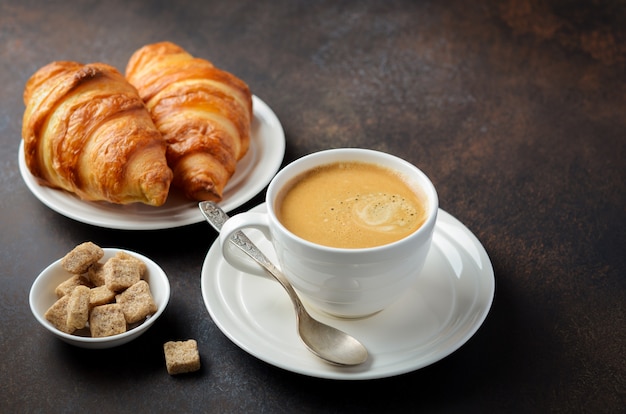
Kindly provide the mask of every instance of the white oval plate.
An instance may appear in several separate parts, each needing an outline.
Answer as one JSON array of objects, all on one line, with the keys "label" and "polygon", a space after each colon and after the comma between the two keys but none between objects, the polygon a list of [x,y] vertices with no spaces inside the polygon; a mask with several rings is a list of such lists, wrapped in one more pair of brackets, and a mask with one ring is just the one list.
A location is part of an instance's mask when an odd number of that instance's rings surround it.
[{"label": "white oval plate", "polygon": [[[39,185],[26,166],[22,141],[19,148],[19,167],[21,175],[30,191],[44,204],[53,210],[67,217],[84,223],[107,228],[127,230],[151,230],[178,227],[203,221],[203,217],[195,201],[191,201],[172,190],[164,206],[154,207],[137,203],[129,205],[120,205],[104,202],[95,202],[85,201],[68,192]],[[250,200],[266,186],[277,172],[283,160],[285,149],[285,137],[281,123],[270,107],[257,97],[253,96],[253,117],[250,147],[246,155],[238,162],[236,172],[226,186],[223,199],[220,205],[225,211],[230,211]]]},{"label": "white oval plate", "polygon": [[[212,319],[223,333],[239,347],[261,360],[286,370],[314,377],[347,380],[360,380],[388,377],[420,369],[449,355],[469,340],[483,323],[492,304],[495,288],[493,268],[487,253],[476,237],[459,221],[443,210],[439,210],[433,241],[425,266],[416,283],[400,300],[385,310],[369,318],[350,320],[334,318],[311,309],[313,316],[354,336],[366,346],[370,354],[369,362],[353,367],[338,367],[325,363],[306,350],[296,333],[295,314],[290,301],[280,285],[271,279],[241,272],[224,261],[218,243],[214,243],[206,256],[201,273],[201,287],[204,301]],[[277,260],[271,245],[257,230],[246,230],[247,235],[273,260]],[[252,211],[266,211],[263,203]]]}]

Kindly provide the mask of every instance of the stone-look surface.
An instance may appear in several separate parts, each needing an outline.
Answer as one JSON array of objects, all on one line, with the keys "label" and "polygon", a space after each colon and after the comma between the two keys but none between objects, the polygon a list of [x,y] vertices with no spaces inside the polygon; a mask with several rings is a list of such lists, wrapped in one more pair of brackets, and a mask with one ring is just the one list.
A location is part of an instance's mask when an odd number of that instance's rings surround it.
[{"label": "stone-look surface", "polygon": [[[626,398],[626,312],[626,6],[624,1],[382,1],[105,1],[50,2],[31,0],[8,0],[0,3],[0,236],[0,314],[1,322],[0,399],[6,412],[40,412],[92,410],[163,412],[173,408],[180,412],[315,412],[430,411],[443,412],[619,412]],[[215,326],[203,305],[199,280],[203,258],[217,234],[204,223],[177,229],[149,232],[114,231],[81,224],[53,212],[32,196],[19,175],[17,156],[21,129],[23,85],[34,71],[53,60],[104,61],[123,70],[130,55],[145,43],[170,40],[246,80],[254,92],[273,108],[285,128],[287,143],[285,163],[310,152],[340,146],[356,146],[384,150],[409,160],[428,173],[439,190],[441,207],[463,221],[481,240],[495,265],[497,297],[485,324],[467,344],[448,358],[417,372],[382,380],[356,382],[326,381],[289,373],[261,362],[233,345]],[[172,297],[164,317],[145,336],[120,348],[100,351],[77,349],[56,340],[35,321],[27,305],[31,282],[44,267],[84,240],[139,251],[157,261],[171,277]],[[196,338],[204,366],[201,371],[175,379],[166,374],[162,350],[163,342]],[[251,208],[263,199],[260,194],[237,211]]]}]

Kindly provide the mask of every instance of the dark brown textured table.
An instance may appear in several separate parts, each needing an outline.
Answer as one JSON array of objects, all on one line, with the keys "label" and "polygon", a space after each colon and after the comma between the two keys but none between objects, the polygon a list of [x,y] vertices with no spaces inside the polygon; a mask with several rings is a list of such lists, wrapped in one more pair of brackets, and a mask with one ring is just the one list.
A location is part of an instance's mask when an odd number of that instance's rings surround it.
[{"label": "dark brown textured table", "polygon": [[[0,230],[2,270],[0,274],[0,402],[3,412],[435,412],[621,412],[626,404],[626,7],[625,1],[357,1],[105,1],[58,1],[11,0],[0,2]],[[343,146],[372,148],[399,155],[427,171],[439,190],[441,207],[462,221],[483,242],[495,269],[496,293],[491,312],[478,332],[453,355],[417,371],[384,379],[361,381],[333,381],[299,375],[262,362],[231,343],[210,318],[200,292],[201,264],[216,235],[205,223],[158,231],[128,231],[99,228],[66,218],[43,205],[29,192],[18,171],[23,85],[34,71],[53,60],[104,61],[122,70],[133,51],[145,44],[168,39],[238,75],[277,113],[286,133],[285,163],[313,151]],[[77,349],[55,339],[33,319],[27,302],[30,285],[41,270],[82,240],[138,251],[156,260],[170,276],[173,297],[164,315],[145,336],[120,348],[98,351]],[[162,344],[169,339],[197,338],[204,368],[195,374],[171,377],[164,368]],[[263,192],[236,210],[247,210],[262,201]]]}]

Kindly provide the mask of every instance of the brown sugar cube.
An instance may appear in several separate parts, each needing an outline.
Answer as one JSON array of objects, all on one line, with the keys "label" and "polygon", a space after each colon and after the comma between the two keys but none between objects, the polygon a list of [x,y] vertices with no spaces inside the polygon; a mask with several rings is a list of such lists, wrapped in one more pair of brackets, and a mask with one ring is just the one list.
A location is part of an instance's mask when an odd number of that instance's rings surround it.
[{"label": "brown sugar cube", "polygon": [[89,286],[90,284],[88,280],[84,277],[80,275],[74,275],[60,284],[55,288],[55,293],[59,299],[63,296],[68,295],[78,286]]},{"label": "brown sugar cube", "polygon": [[105,280],[105,285],[111,290],[118,292],[127,288],[138,282],[141,278],[141,270],[139,265],[135,261],[121,259],[116,257],[112,257],[104,264],[103,269]]},{"label": "brown sugar cube", "polygon": [[103,286],[105,283],[104,271],[103,270],[104,266],[101,262],[96,262],[91,265],[88,269],[86,275],[88,279],[89,279],[93,286]]},{"label": "brown sugar cube", "polygon": [[80,329],[84,328],[87,324],[89,313],[89,308],[90,288],[86,286],[78,286],[69,294],[69,298],[67,306],[67,324],[69,328]]},{"label": "brown sugar cube", "polygon": [[120,259],[123,260],[127,260],[133,263],[135,263],[140,273],[140,277],[144,278],[143,277],[147,270],[147,266],[146,265],[143,261],[128,253],[123,251],[118,251],[115,256],[115,257]]},{"label": "brown sugar cube", "polygon": [[196,341],[192,339],[185,341],[169,341],[164,344],[164,349],[167,372],[171,375],[192,372],[200,369],[200,359]]},{"label": "brown sugar cube", "polygon": [[45,312],[44,317],[54,326],[61,331],[69,334],[73,333],[75,329],[67,325],[67,314],[68,304],[70,297],[69,295],[65,295],[59,299]]},{"label": "brown sugar cube", "polygon": [[126,322],[121,307],[117,304],[108,304],[94,307],[90,313],[89,320],[89,324],[92,337],[106,337],[122,333],[126,331]]},{"label": "brown sugar cube", "polygon": [[86,272],[91,265],[101,259],[104,255],[103,249],[91,242],[86,242],[77,246],[68,253],[63,258],[61,262],[63,268],[73,274],[82,274]]},{"label": "brown sugar cube", "polygon": [[157,307],[153,299],[148,283],[143,280],[141,280],[121,293],[116,296],[116,301],[121,307],[126,319],[126,322],[130,324],[144,320],[148,315],[152,315],[157,311]]},{"label": "brown sugar cube", "polygon": [[90,289],[89,303],[90,308],[114,302],[115,296],[116,295],[114,291],[112,291],[103,285],[104,286],[98,286]]}]

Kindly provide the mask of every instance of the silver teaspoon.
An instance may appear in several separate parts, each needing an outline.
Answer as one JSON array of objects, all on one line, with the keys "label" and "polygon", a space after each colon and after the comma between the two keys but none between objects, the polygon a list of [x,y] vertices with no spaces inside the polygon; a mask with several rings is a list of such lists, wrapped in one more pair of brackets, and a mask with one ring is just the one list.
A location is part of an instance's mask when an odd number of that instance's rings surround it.
[{"label": "silver teaspoon", "polygon": [[[238,231],[231,237],[230,241],[259,264],[282,285],[287,292],[296,310],[296,319],[299,336],[308,349],[314,354],[329,363],[347,366],[360,364],[368,360],[368,353],[365,347],[357,340],[344,332],[316,320],[307,312],[290,283],[282,273],[259,249],[242,231]],[[225,222],[229,217],[216,203],[208,201],[199,202],[199,207],[208,222],[219,232]]]}]

